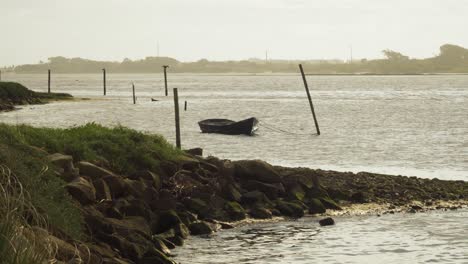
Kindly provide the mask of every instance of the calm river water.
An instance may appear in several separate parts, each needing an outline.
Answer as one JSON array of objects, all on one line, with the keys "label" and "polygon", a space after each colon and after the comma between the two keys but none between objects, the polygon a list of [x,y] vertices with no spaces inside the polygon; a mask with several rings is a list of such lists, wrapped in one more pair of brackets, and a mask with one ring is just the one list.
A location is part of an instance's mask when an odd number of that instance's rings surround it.
[{"label": "calm river water", "polygon": [[[232,159],[262,159],[278,165],[297,166],[348,171],[365,171],[444,179],[468,180],[468,76],[309,76],[308,79],[322,135],[314,136],[314,125],[300,76],[296,75],[207,75],[169,74],[169,87],[179,87],[180,104],[188,102],[188,110],[181,113],[182,144],[184,148],[203,147],[205,154]],[[211,239],[191,238],[186,245],[175,252],[182,263],[397,263],[434,262],[447,263],[468,263],[468,211],[426,213],[376,217],[339,217],[337,226],[319,229],[314,218],[306,218],[296,222],[285,222],[255,225],[218,233]],[[109,125],[119,124],[140,130],[163,134],[170,142],[175,142],[173,98],[164,96],[163,80],[160,75],[108,74],[108,96],[102,97],[102,77],[98,75],[58,75],[52,75],[52,90],[90,98],[91,100],[25,106],[22,110],[0,114],[0,122],[62,127],[94,122]],[[197,122],[209,118],[243,119],[253,115],[260,120],[260,129],[255,137],[200,134]],[[19,81],[35,91],[46,91],[48,75],[23,75],[3,74],[3,80]],[[132,105],[131,82],[135,83],[138,100],[136,105]],[[151,103],[150,97],[161,101]]]}]

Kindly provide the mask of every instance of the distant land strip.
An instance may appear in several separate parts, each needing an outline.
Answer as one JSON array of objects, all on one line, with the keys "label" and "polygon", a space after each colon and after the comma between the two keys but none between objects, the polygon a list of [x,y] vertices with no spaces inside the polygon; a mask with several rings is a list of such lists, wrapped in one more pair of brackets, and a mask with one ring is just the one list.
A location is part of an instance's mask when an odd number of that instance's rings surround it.
[{"label": "distant land strip", "polygon": [[162,65],[169,65],[168,71],[174,73],[228,73],[251,74],[286,73],[298,73],[298,63],[302,63],[308,75],[437,75],[446,74],[463,75],[468,74],[468,49],[456,45],[446,44],[441,46],[439,54],[431,58],[419,59],[411,58],[398,52],[390,50],[382,50],[385,58],[370,60],[364,59],[348,61],[334,60],[268,60],[254,59],[235,61],[211,61],[204,59],[193,62],[181,62],[171,57],[149,57],[139,60],[125,59],[121,62],[97,61],[79,58],[52,57],[46,62],[41,62],[34,64],[19,65],[0,68],[3,72],[26,73],[43,73],[50,69],[55,73],[100,73],[104,68],[109,73],[157,73],[163,71]]}]

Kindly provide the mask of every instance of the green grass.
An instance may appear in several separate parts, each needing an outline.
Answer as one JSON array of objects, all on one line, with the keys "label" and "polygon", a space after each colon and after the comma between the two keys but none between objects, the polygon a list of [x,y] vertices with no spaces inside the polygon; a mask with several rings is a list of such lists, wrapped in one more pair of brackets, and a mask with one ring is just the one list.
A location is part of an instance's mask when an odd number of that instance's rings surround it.
[{"label": "green grass", "polygon": [[122,174],[129,174],[138,170],[147,169],[157,172],[160,167],[161,161],[177,160],[182,153],[166,141],[161,135],[150,135],[123,127],[108,128],[92,123],[87,125],[65,129],[43,128],[36,128],[25,125],[14,125],[0,124],[0,165],[7,166],[15,173],[25,190],[29,192],[32,203],[47,220],[52,227],[58,228],[74,238],[80,238],[82,233],[82,216],[63,187],[66,183],[54,174],[53,167],[48,161],[45,153],[37,148],[45,150],[51,154],[57,152],[74,156],[75,161],[83,160],[108,164],[109,169]]},{"label": "green grass", "polygon": [[0,101],[9,102],[15,104],[37,104],[46,102],[50,100],[60,100],[73,98],[70,94],[62,93],[45,93],[35,92],[27,88],[21,84],[14,82],[0,82]]},{"label": "green grass", "polygon": [[161,160],[175,160],[182,153],[169,143],[161,136],[157,135],[150,135],[120,126],[112,128],[109,128],[93,123],[82,126],[65,129],[43,128],[36,128],[24,125],[14,126],[4,125],[0,124],[0,138],[6,138],[26,145],[30,145],[42,148],[51,153],[59,152],[65,154],[72,155],[76,161],[84,160],[94,162],[108,163],[111,169],[118,173],[129,174],[142,169],[146,169],[158,171]]},{"label": "green grass", "polygon": [[82,229],[82,218],[80,212],[73,203],[71,198],[63,187],[66,183],[54,174],[52,165],[48,163],[44,153],[37,151],[26,145],[17,142],[11,141],[4,137],[6,132],[3,126],[0,130],[0,165],[8,167],[16,176],[24,188],[25,191],[29,193],[30,201],[32,204],[50,224],[50,225],[63,231],[72,237],[77,239],[81,237]]}]

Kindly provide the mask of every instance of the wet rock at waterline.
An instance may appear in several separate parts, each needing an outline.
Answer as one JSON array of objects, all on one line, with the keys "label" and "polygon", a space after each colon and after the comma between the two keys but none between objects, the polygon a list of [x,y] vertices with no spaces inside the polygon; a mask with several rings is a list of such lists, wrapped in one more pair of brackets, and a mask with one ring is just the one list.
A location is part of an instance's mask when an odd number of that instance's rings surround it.
[{"label": "wet rock at waterline", "polygon": [[334,225],[335,223],[334,219],[330,217],[325,218],[320,220],[319,221],[320,226],[325,226]]}]

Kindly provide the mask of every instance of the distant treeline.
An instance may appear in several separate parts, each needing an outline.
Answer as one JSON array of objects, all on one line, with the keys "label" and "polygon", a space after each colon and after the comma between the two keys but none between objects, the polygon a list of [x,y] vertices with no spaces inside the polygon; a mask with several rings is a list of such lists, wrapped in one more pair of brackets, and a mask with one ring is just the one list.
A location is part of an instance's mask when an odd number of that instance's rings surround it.
[{"label": "distant treeline", "polygon": [[468,49],[455,45],[447,44],[440,47],[440,54],[434,57],[423,59],[413,59],[396,51],[388,50],[383,51],[385,59],[368,60],[364,59],[350,62],[334,61],[271,61],[253,60],[231,61],[209,61],[204,59],[194,62],[181,62],[175,59],[167,57],[150,57],[140,60],[134,60],[126,59],[121,62],[108,62],[96,61],[79,58],[51,57],[48,61],[37,64],[21,65],[8,69],[17,73],[42,73],[50,69],[57,73],[99,73],[105,67],[109,73],[147,73],[162,72],[162,65],[170,65],[170,72],[187,73],[227,73],[231,72],[242,73],[250,73],[281,72],[285,73],[298,71],[297,63],[302,63],[306,68],[307,73],[312,74],[413,74],[436,73],[468,73]]}]

